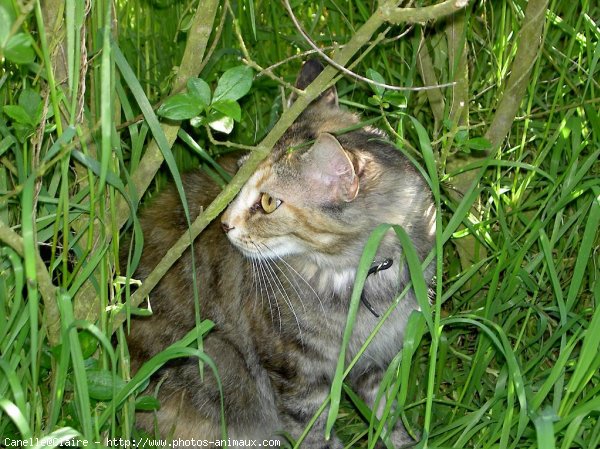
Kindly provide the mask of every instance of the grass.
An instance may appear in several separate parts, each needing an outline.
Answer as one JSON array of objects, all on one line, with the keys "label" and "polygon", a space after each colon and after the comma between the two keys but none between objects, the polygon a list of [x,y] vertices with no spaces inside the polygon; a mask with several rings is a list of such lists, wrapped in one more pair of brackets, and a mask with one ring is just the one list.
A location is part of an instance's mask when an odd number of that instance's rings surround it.
[{"label": "grass", "polygon": [[[127,267],[119,266],[118,255],[124,233],[133,232],[132,263],[139,259],[141,246],[136,218],[137,208],[185,170],[201,167],[226,183],[214,159],[242,145],[257,145],[277,124],[285,83],[292,83],[301,61],[310,49],[278,2],[215,2],[215,17],[195,15],[196,3],[171,0],[94,2],[87,12],[79,2],[67,1],[64,17],[58,1],[24,3],[1,0],[0,61],[0,323],[0,442],[39,436],[38,447],[82,437],[92,442],[135,437],[134,410],[156,408],[156,401],[143,390],[150,375],[172,357],[197,356],[211,369],[199,343],[211,324],[199,321],[199,330],[159,355],[133,376],[125,339],[129,323],[119,313],[143,313],[128,299]],[[570,2],[550,1],[543,16],[542,43],[506,133],[496,143],[490,129],[515,71],[521,27],[534,0],[472,3],[464,15],[427,25],[380,27],[376,43],[363,47],[352,70],[396,86],[422,86],[424,78],[441,84],[456,81],[455,87],[420,91],[382,91],[347,76],[337,82],[341,101],[390,134],[399,149],[412,158],[431,183],[439,212],[436,244],[438,268],[435,298],[408,326],[405,346],[388,371],[382,393],[399,399],[400,417],[389,411],[382,421],[399,418],[422,439],[421,447],[526,448],[595,448],[600,446],[600,332],[598,265],[600,206],[600,116],[599,112],[600,8],[592,1]],[[181,90],[188,78],[198,73],[214,89],[226,70],[239,64],[241,55],[263,69],[285,61],[254,79],[250,93],[239,99],[242,114],[229,136],[208,134],[205,127],[169,122],[157,116],[158,105]],[[320,47],[335,48],[351,40],[374,11],[374,4],[360,0],[348,3],[323,0],[291,5],[304,28]],[[340,364],[330,399],[339,406],[335,428],[349,447],[372,447],[382,426],[341,381],[348,367]],[[190,45],[204,45],[206,57],[185,54]],[[56,47],[64,45],[64,60]]]}]

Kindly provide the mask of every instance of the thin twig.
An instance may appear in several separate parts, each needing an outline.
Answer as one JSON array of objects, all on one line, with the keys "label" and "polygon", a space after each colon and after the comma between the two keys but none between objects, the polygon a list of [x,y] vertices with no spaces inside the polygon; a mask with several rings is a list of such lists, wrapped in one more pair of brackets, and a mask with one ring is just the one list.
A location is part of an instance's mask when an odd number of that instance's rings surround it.
[{"label": "thin twig", "polygon": [[214,145],[220,146],[224,146],[228,148],[234,148],[242,150],[251,151],[256,150],[257,146],[250,146],[237,143],[229,141],[219,141],[214,138],[211,131],[209,126],[206,126],[206,131],[210,142]]},{"label": "thin twig", "polygon": [[434,86],[410,87],[396,86],[378,82],[358,74],[348,69],[337,63],[323,52],[308,35],[301,26],[293,12],[288,0],[284,0],[284,4],[293,23],[296,28],[311,47],[329,64],[345,74],[351,77],[372,85],[395,91],[422,91],[430,89],[438,89],[453,86],[454,82],[436,85]]},{"label": "thin twig", "polygon": [[299,95],[303,95],[303,92],[281,78],[277,76],[271,71],[262,67],[251,58],[244,41],[242,35],[238,22],[228,2],[225,3],[231,16],[234,27],[234,31],[239,42],[244,58],[244,62],[251,67],[287,88],[295,92]]},{"label": "thin twig", "polygon": [[[263,70],[264,72],[268,71],[272,71],[276,68],[289,62],[297,59],[304,60],[308,56],[315,54],[315,53],[320,54],[321,51],[327,51],[344,48],[344,44],[340,45],[334,45],[323,47],[318,50],[312,49],[304,51],[300,53],[295,54],[269,66]],[[406,36],[415,27],[411,24],[407,29],[400,34],[396,36],[378,41],[379,38],[370,42],[369,45],[373,43],[378,43],[384,45],[389,43],[394,42]],[[260,72],[255,76],[259,77],[264,74]]]}]

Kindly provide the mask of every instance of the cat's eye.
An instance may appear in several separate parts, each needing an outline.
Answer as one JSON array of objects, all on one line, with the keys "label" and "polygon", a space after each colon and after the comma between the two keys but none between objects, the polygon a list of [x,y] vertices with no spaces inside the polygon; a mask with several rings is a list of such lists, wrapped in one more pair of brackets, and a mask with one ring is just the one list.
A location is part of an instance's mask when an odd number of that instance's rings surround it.
[{"label": "cat's eye", "polygon": [[265,213],[269,214],[273,212],[281,205],[282,201],[278,199],[274,198],[270,195],[266,193],[261,193],[260,204],[262,209]]}]

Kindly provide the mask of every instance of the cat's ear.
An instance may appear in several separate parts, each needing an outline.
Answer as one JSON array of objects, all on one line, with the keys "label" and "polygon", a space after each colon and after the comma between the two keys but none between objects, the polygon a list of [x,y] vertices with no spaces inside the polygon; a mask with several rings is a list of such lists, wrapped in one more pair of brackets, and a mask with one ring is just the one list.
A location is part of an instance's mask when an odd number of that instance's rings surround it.
[{"label": "cat's ear", "polygon": [[[305,62],[303,65],[295,83],[295,87],[301,90],[303,90],[311,84],[324,69],[324,68],[320,61],[316,59],[312,59]],[[337,92],[334,86],[332,86],[320,95],[312,104],[324,104],[328,106],[338,108],[338,99]],[[297,99],[297,94],[293,92],[290,96],[288,102],[288,107]]]},{"label": "cat's ear", "polygon": [[354,166],[348,154],[333,135],[326,133],[321,133],[312,147],[303,155],[305,175],[322,194],[327,201],[336,202],[352,202],[358,194],[359,188],[359,178],[355,172]]}]

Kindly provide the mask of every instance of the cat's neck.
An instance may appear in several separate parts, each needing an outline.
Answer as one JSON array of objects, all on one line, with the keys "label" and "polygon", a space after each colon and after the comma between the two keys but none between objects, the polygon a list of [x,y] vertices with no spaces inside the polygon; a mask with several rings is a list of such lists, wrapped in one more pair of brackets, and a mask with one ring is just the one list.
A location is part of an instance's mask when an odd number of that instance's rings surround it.
[{"label": "cat's neck", "polygon": [[[289,257],[288,262],[298,273],[315,291],[323,300],[334,299],[348,302],[352,294],[356,277],[358,262],[360,254],[347,257],[318,257],[312,258],[305,255],[296,257]],[[363,295],[371,302],[377,303],[384,299],[389,300],[398,292],[400,285],[404,284],[405,280],[400,278],[404,275],[400,270],[400,250],[397,244],[384,242],[372,264],[377,265],[384,261],[388,261],[392,266],[388,269],[378,271],[367,277],[363,291]]]}]

